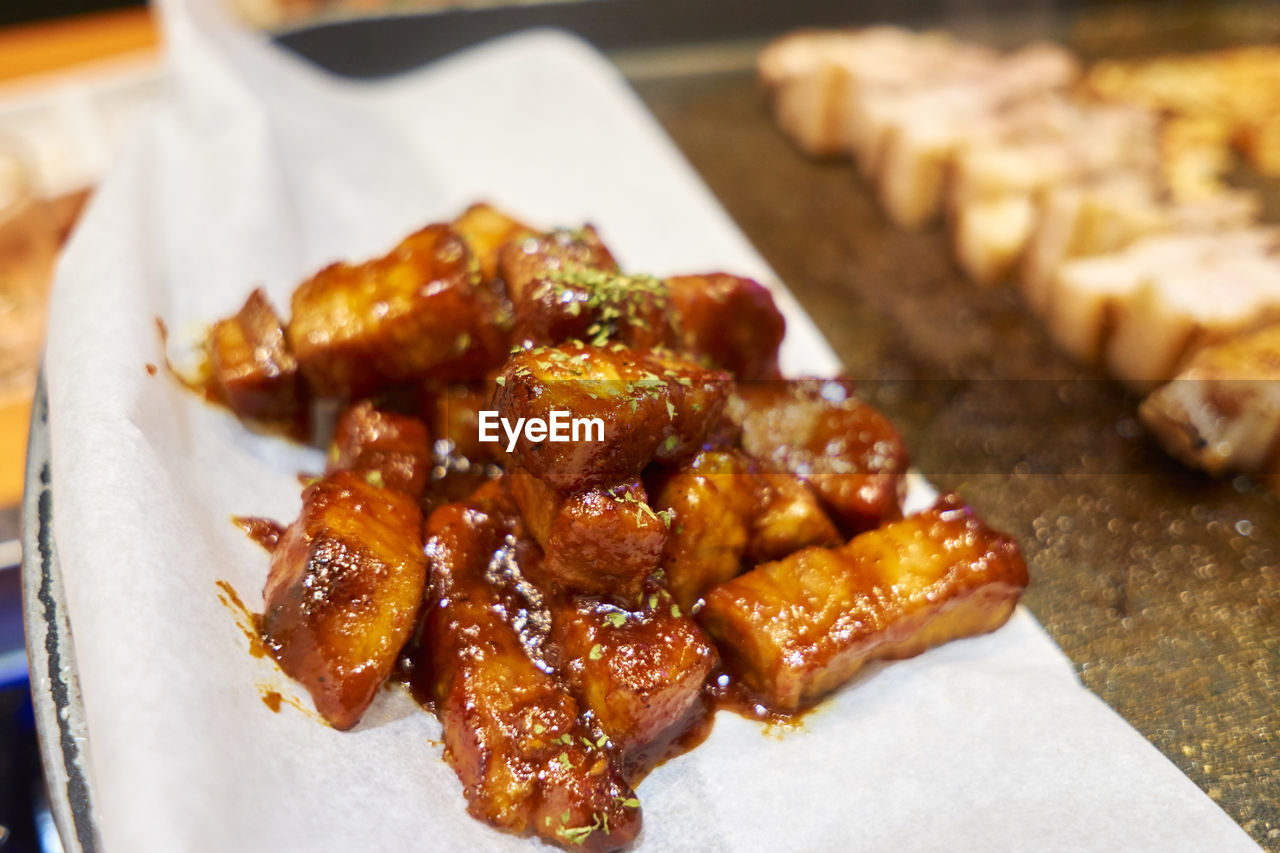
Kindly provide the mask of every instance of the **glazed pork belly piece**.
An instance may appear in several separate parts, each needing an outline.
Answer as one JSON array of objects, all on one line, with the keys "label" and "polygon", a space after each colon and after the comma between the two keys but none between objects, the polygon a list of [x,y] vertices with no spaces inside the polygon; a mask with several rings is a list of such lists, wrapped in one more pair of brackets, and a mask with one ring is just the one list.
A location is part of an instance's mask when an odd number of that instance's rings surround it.
[{"label": "glazed pork belly piece", "polygon": [[872,407],[857,398],[850,383],[837,380],[806,379],[781,382],[741,383],[726,410],[730,418],[741,427],[741,446],[768,473],[790,473],[805,481],[814,491],[832,517],[849,532],[865,530],[901,516],[901,495],[908,458],[904,444],[891,423]]},{"label": "glazed pork belly piece", "polygon": [[496,445],[479,441],[479,413],[490,407],[493,388],[492,382],[446,383],[430,381],[423,386],[419,400],[419,413],[435,441],[438,455],[460,457],[475,463],[484,462],[494,458]]},{"label": "glazed pork belly piece", "polygon": [[494,400],[494,409],[512,426],[522,419],[539,419],[551,425],[553,412],[571,412],[574,418],[600,418],[604,439],[586,440],[558,442],[530,440],[522,434],[514,447],[514,457],[526,470],[560,489],[575,490],[615,484],[633,478],[651,461],[672,465],[695,453],[718,420],[731,386],[731,378],[726,372],[707,369],[666,350],[630,350],[617,345],[603,347],[571,342],[556,347],[517,351],[506,362]]},{"label": "glazed pork belly piece", "polygon": [[730,673],[759,700],[775,711],[794,712],[811,705],[850,679],[867,661],[909,657],[947,641],[992,631],[1007,621],[1029,577],[1014,540],[986,526],[953,495],[945,495],[933,509],[855,537],[842,547],[804,549],[776,562],[764,564],[708,592],[697,618],[715,640]]},{"label": "glazed pork belly piece", "polygon": [[1171,454],[1192,466],[1216,475],[1231,472],[1262,474],[1274,484],[1280,471],[1276,450],[1280,445],[1280,325],[1270,325],[1252,333],[1199,351],[1177,377],[1151,394],[1139,407],[1142,420]]},{"label": "glazed pork belly piece", "polygon": [[809,487],[791,474],[762,474],[754,460],[737,450],[704,450],[684,466],[662,479],[654,504],[669,519],[671,529],[661,557],[666,587],[682,610],[691,611],[705,591],[738,575],[748,563],[780,557],[806,546],[835,544],[841,537]]},{"label": "glazed pork belly piece", "polygon": [[743,453],[733,451],[704,451],[664,480],[656,492],[655,505],[673,518],[673,527],[666,543],[661,562],[667,588],[679,606],[687,613],[708,589],[741,573],[744,556],[752,535],[753,517],[760,509],[761,495],[754,464]]},{"label": "glazed pork belly piece", "polygon": [[751,535],[745,555],[750,563],[777,559],[805,547],[816,545],[823,546],[837,544],[840,534],[812,488],[800,477],[787,473],[762,473],[757,476],[760,492],[759,509],[753,520]]},{"label": "glazed pork belly piece", "polygon": [[553,637],[564,655],[563,675],[620,756],[625,756],[629,763],[643,763],[642,752],[666,733],[687,729],[690,715],[708,711],[700,702],[703,685],[719,657],[708,637],[664,591],[653,588],[639,608],[623,609],[598,600],[580,599],[553,607]]},{"label": "glazed pork belly piece", "polygon": [[212,388],[215,395],[240,418],[248,422],[270,426],[295,424],[306,415],[308,404],[305,387],[301,381],[298,363],[287,343],[282,323],[261,289],[255,289],[237,315],[213,324],[206,341],[206,350]]},{"label": "glazed pork belly piece", "polygon": [[543,549],[544,558],[536,568],[536,579],[545,586],[581,594],[614,597],[626,604],[634,605],[641,591],[641,583],[658,567],[670,524],[670,514],[659,515],[650,507],[645,489],[638,479],[604,487],[594,487],[578,491],[563,491],[526,472],[518,470],[508,475],[509,487],[530,532]]},{"label": "glazed pork belly piece", "polygon": [[537,546],[524,534],[516,509],[499,481],[483,488],[465,502],[446,505],[433,513],[427,524],[427,548],[432,560],[431,601],[425,614],[415,670],[426,675],[444,731],[445,756],[462,782],[470,814],[513,834],[532,835],[566,848],[599,851],[620,849],[634,839],[641,826],[639,803],[607,747],[609,736],[584,721],[580,704],[554,672],[554,652],[549,643],[550,613],[541,592],[523,576],[523,568],[539,558]]},{"label": "glazed pork belly piece", "polygon": [[801,31],[774,41],[762,52],[758,64],[759,80],[771,97],[775,113],[784,131],[807,153],[814,156],[846,155],[862,146],[858,133],[864,129],[851,122],[851,108],[859,99],[876,93],[905,91],[924,81],[956,74],[970,75],[996,61],[996,52],[980,46],[962,43],[941,32],[918,33],[892,26],[877,26],[854,30],[832,31]]},{"label": "glazed pork belly piece", "polygon": [[1051,333],[1060,346],[1084,362],[1104,364],[1111,374],[1138,389],[1146,390],[1173,377],[1180,366],[1199,349],[1261,326],[1280,316],[1280,232],[1267,227],[1212,233],[1174,233],[1145,237],[1120,252],[1068,262],[1056,273],[1047,298],[1046,319]]},{"label": "glazed pork belly piece", "polygon": [[452,379],[477,379],[499,362],[509,346],[499,323],[501,307],[496,294],[482,283],[474,259],[462,238],[447,225],[431,225],[407,237],[384,257],[356,265],[337,263],[325,268],[299,286],[292,296],[292,315],[287,331],[288,341],[312,390],[319,395],[348,399],[368,396],[392,383],[416,380],[428,375]]},{"label": "glazed pork belly piece", "polygon": [[348,470],[361,474],[373,485],[402,491],[416,498],[422,496],[431,478],[432,460],[432,444],[427,427],[422,421],[411,416],[378,409],[368,400],[347,408],[339,417],[329,452],[326,473]]},{"label": "glazed pork belly piece", "polygon": [[665,286],[653,276],[621,274],[613,257],[590,225],[578,230],[560,230],[527,237],[507,244],[500,251],[499,272],[514,308],[515,340],[527,346],[551,346],[573,340],[601,344],[612,342],[643,349],[676,342],[668,319],[669,303]]},{"label": "glazed pork belly piece", "polygon": [[284,532],[274,550],[264,593],[265,607],[260,623],[264,640],[285,673],[308,689],[320,714],[337,729],[354,727],[394,667],[398,655],[413,632],[423,600],[428,564],[422,548],[422,515],[414,498],[397,490],[375,486],[356,472],[339,472],[317,480],[304,490],[302,514]]},{"label": "glazed pork belly piece", "polygon": [[488,281],[497,277],[500,257],[503,247],[519,238],[532,235],[535,230],[488,204],[479,203],[471,206],[452,222],[452,228],[465,242],[483,278]]},{"label": "glazed pork belly piece", "polygon": [[740,381],[779,378],[778,353],[786,331],[785,319],[778,309],[770,292],[756,281],[723,273],[671,277],[665,282],[683,351],[706,361],[712,366],[729,371]]}]

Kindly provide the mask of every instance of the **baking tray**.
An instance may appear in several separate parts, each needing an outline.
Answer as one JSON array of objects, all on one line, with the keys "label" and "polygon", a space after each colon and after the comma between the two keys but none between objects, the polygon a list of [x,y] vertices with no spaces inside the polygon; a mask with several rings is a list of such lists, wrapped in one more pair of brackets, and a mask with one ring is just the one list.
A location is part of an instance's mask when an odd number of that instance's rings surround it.
[{"label": "baking tray", "polygon": [[99,848],[93,821],[89,777],[85,758],[86,726],[53,531],[49,415],[43,372],[37,385],[32,411],[23,506],[23,609],[33,706],[46,787],[51,810],[65,853],[92,853]]}]

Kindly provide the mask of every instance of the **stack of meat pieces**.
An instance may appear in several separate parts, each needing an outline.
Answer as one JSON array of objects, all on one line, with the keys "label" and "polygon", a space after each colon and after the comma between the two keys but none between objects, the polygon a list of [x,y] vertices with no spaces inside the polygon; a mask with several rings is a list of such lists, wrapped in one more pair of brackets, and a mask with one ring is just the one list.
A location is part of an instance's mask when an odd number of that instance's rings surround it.
[{"label": "stack of meat pieces", "polygon": [[[767,289],[726,273],[659,279],[624,274],[592,228],[537,232],[486,206],[476,206],[455,221],[423,228],[377,261],[325,268],[296,290],[287,326],[257,292],[237,315],[213,326],[208,341],[211,392],[248,423],[296,427],[322,398],[341,402],[326,472],[304,488],[301,514],[279,537],[264,592],[263,637],[283,669],[310,692],[319,711],[336,729],[354,726],[389,676],[405,676],[443,723],[446,757],[462,781],[471,814],[497,827],[573,848],[604,850],[624,846],[640,831],[640,808],[633,786],[682,734],[709,715],[710,685],[731,679],[752,703],[778,713],[799,712],[841,684],[868,660],[908,656],[949,639],[992,630],[1007,620],[1028,577],[1015,545],[948,495],[927,513],[901,518],[906,452],[892,425],[838,380],[781,381],[776,363],[785,325]],[[482,409],[514,422],[563,412],[604,422],[603,435],[574,442],[477,440]]]},{"label": "stack of meat pieces", "polygon": [[[796,33],[772,43],[760,57],[759,70],[784,130],[810,155],[850,155],[875,188],[891,220],[913,229],[945,217],[956,262],[969,278],[985,286],[1013,280],[1060,347],[1145,393],[1175,378],[1205,353],[1280,319],[1280,230],[1258,224],[1258,200],[1223,183],[1233,142],[1268,169],[1273,107],[1280,102],[1280,50],[1260,48],[1133,64],[1103,63],[1085,75],[1072,55],[1055,45],[1036,44],[1005,54],[935,34],[878,27],[852,31]],[[1235,409],[1257,399],[1220,384],[1214,392],[1231,400],[1205,417],[1193,417],[1165,391],[1143,404],[1143,417],[1180,457],[1211,470],[1259,470],[1254,446],[1280,442],[1268,418],[1250,418],[1250,438],[1236,450],[1237,430],[1205,429],[1207,420],[1235,422]],[[1262,351],[1254,357],[1223,356],[1237,370],[1232,379],[1270,379],[1270,375],[1237,373],[1266,360]],[[1185,447],[1218,446],[1213,460]]]}]

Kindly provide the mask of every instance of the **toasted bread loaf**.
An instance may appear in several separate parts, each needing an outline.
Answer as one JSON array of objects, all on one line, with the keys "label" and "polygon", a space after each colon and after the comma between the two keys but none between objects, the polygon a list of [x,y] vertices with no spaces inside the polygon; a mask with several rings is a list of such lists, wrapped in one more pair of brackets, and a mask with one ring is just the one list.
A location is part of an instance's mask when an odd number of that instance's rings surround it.
[{"label": "toasted bread loaf", "polygon": [[1190,465],[1218,475],[1230,471],[1276,476],[1276,445],[1280,434],[1280,354],[1280,325],[1270,325],[1252,333],[1200,351],[1174,380],[1153,392],[1143,403],[1139,411],[1144,422],[1172,455]]},{"label": "toasted bread loaf", "polygon": [[1024,297],[1035,312],[1044,310],[1052,277],[1067,260],[1118,251],[1142,236],[1171,232],[1205,233],[1242,228],[1257,220],[1259,202],[1254,194],[1242,191],[1225,191],[1205,199],[1175,202],[1162,193],[1157,177],[1149,172],[1125,170],[1106,173],[1078,183],[1050,188],[1044,193],[1038,211],[1037,222],[1017,276]]},{"label": "toasted bread loaf", "polygon": [[775,41],[762,52],[758,64],[759,79],[771,97],[778,120],[784,131],[810,156],[846,155],[855,147],[858,128],[851,121],[851,107],[859,98],[880,91],[896,91],[928,78],[945,67],[957,68],[990,61],[994,55],[986,49],[959,43],[942,33],[918,33],[891,26],[878,26],[857,30],[796,32]]},{"label": "toasted bread loaf", "polygon": [[1023,100],[1034,99],[1069,85],[1078,73],[1077,62],[1067,51],[1049,44],[1034,44],[994,62],[981,72],[968,75],[953,75],[918,86],[912,91],[880,99],[879,104],[862,112],[861,117],[867,124],[871,146],[859,155],[865,169],[874,175],[879,198],[890,218],[899,226],[911,228],[930,224],[941,211],[944,194],[958,153],[997,134],[1002,122],[1001,115]]},{"label": "toasted bread loaf", "polygon": [[952,172],[950,199],[952,245],[959,265],[971,280],[983,285],[995,285],[1007,279],[1031,241],[1038,226],[1041,199],[1056,187],[1070,186],[1093,175],[1120,172],[1154,173],[1156,124],[1154,116],[1144,110],[1121,107],[1083,107],[1059,97],[1038,99],[1006,113],[1002,122],[993,123],[993,132],[958,152]]},{"label": "toasted bread loaf", "polygon": [[1141,390],[1173,377],[1181,364],[1202,347],[1260,326],[1280,315],[1280,258],[1277,251],[1280,232],[1269,228],[1253,228],[1217,233],[1172,233],[1142,238],[1124,251],[1070,262],[1059,270],[1050,287],[1046,309],[1047,323],[1057,342],[1082,361],[1102,364],[1115,376]]}]

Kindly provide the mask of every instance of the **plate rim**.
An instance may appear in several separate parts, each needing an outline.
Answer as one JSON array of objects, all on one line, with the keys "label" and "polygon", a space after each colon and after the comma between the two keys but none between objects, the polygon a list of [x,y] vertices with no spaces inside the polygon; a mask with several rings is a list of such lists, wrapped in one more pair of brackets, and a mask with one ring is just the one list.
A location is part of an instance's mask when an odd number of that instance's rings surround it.
[{"label": "plate rim", "polygon": [[23,619],[30,678],[30,688],[45,787],[54,821],[66,853],[96,853],[102,848],[96,825],[87,749],[88,733],[54,534],[48,397],[43,366],[39,375],[32,408],[21,522]]}]

